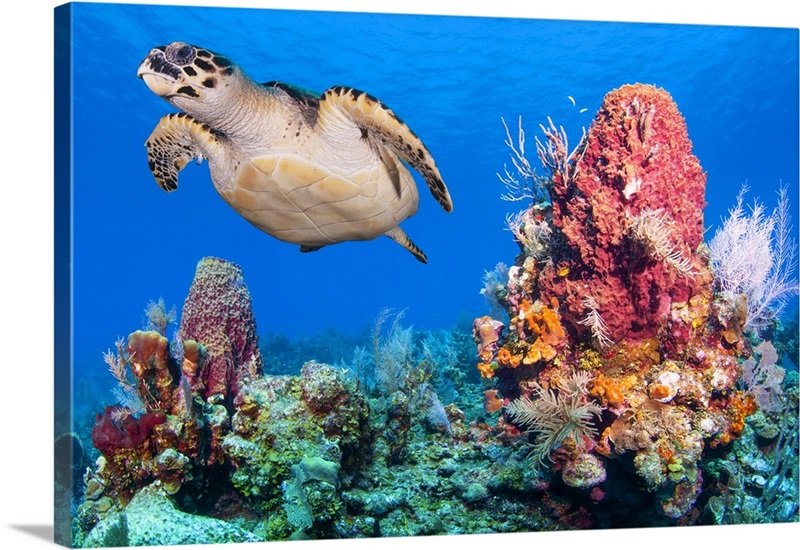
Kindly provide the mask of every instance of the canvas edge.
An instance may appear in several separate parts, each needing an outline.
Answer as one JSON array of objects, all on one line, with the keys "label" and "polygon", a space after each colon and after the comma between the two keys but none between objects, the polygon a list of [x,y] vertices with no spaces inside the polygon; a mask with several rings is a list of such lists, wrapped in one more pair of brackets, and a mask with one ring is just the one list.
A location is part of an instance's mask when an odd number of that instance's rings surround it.
[{"label": "canvas edge", "polygon": [[54,8],[54,246],[54,449],[54,542],[71,548],[73,542],[71,532],[72,515],[71,496],[73,492],[75,450],[72,421],[72,244],[72,210],[71,206],[72,184],[72,93],[71,69],[72,61],[72,5],[66,4]]}]

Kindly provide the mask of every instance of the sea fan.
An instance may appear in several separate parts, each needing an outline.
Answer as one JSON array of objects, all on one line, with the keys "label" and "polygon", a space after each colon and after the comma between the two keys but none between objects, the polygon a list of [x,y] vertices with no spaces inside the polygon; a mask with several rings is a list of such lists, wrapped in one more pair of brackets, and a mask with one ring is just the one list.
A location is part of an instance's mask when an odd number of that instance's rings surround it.
[{"label": "sea fan", "polygon": [[413,335],[413,327],[403,328],[400,324],[404,311],[396,313],[386,336],[381,336],[382,327],[392,315],[392,309],[384,309],[379,314],[372,331],[373,349],[373,357],[375,368],[375,379],[377,387],[385,395],[389,395],[404,388],[408,374],[409,366],[412,362],[414,349]]},{"label": "sea fan", "polygon": [[128,371],[128,364],[131,358],[127,355],[124,349],[124,340],[119,337],[115,343],[116,353],[109,350],[103,353],[104,362],[108,365],[109,370],[119,384],[111,390],[116,400],[122,407],[116,410],[114,421],[120,421],[123,416],[132,415],[138,415],[146,410],[146,406],[139,395],[136,384],[130,380],[127,375]]},{"label": "sea fan", "polygon": [[764,205],[755,200],[747,216],[743,204],[743,199],[747,189],[745,185],[738,195],[736,204],[715,234],[709,245],[711,262],[717,283],[723,295],[733,302],[740,295],[746,296],[747,314],[745,328],[758,332],[779,316],[788,299],[798,293],[798,281],[793,276],[797,263],[797,244],[791,237],[792,231],[789,212],[788,191],[786,187],[780,188],[777,208],[768,216]]},{"label": "sea fan", "polygon": [[783,406],[783,383],[785,375],[785,370],[777,365],[778,355],[774,346],[770,341],[764,341],[752,351],[760,358],[751,357],[743,363],[742,381],[748,393],[753,396],[758,407],[765,412],[778,412]]},{"label": "sea fan", "polygon": [[174,323],[177,319],[177,313],[174,305],[168,312],[163,298],[159,298],[157,302],[150,300],[144,310],[145,320],[144,326],[145,330],[154,330],[163,336],[166,336],[166,331],[169,324]]}]

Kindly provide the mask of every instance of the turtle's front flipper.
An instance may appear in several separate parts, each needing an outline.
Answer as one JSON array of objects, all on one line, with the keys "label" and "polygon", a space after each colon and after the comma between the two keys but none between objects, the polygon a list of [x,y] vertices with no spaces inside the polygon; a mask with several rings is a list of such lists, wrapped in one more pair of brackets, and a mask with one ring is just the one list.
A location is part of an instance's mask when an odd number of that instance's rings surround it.
[{"label": "turtle's front flipper", "polygon": [[184,113],[173,113],[163,116],[145,143],[148,156],[148,165],[158,185],[164,190],[169,192],[177,189],[178,173],[193,159],[212,158],[220,152],[221,145],[219,141],[219,136],[207,125],[197,121],[189,115]]},{"label": "turtle's front flipper", "polygon": [[331,123],[345,115],[350,121],[361,129],[364,138],[370,138],[388,147],[396,154],[407,162],[424,177],[433,196],[447,212],[451,212],[453,208],[450,196],[431,154],[422,142],[407,125],[379,100],[366,93],[350,88],[336,86],[327,90],[320,99],[319,108],[319,118],[324,123]]},{"label": "turtle's front flipper", "polygon": [[427,264],[427,257],[421,249],[415,245],[403,230],[398,226],[385,233],[385,235],[393,240],[405,248],[410,252],[421,262]]}]

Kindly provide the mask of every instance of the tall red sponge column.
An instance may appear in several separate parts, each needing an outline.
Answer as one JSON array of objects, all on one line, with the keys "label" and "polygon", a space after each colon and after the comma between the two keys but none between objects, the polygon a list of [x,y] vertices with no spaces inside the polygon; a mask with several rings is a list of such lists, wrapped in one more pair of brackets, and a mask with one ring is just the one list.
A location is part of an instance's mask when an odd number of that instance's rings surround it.
[{"label": "tall red sponge column", "polygon": [[552,251],[553,263],[544,269],[539,280],[539,288],[545,301],[556,298],[563,308],[561,315],[579,331],[585,331],[594,317],[604,320],[608,338],[615,342],[653,337],[663,323],[672,303],[688,301],[710,278],[707,265],[695,252],[703,237],[703,214],[706,177],[692,150],[684,119],[668,92],[649,85],[626,85],[607,94],[590,128],[585,145],[572,169],[566,177],[555,178],[551,193],[554,226],[561,229],[561,240]]},{"label": "tall red sponge column", "polygon": [[207,349],[207,358],[198,377],[194,381],[194,391],[202,390],[204,396],[208,398],[216,394],[231,399],[236,396],[242,377],[249,372],[261,372],[263,364],[258,345],[255,317],[252,310],[250,294],[245,284],[242,269],[234,263],[217,258],[205,257],[198,264],[196,273],[183,307],[178,338],[181,342],[193,340],[202,344]]}]

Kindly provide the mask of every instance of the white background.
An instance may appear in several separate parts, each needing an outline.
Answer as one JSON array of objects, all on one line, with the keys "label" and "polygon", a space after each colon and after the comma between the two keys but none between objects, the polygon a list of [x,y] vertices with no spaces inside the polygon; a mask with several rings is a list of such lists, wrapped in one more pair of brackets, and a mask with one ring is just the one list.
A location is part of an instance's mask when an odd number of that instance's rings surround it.
[{"label": "white background", "polygon": [[[52,329],[53,109],[53,9],[58,3],[45,0],[5,1],[0,9],[0,253],[0,381],[0,547],[7,549],[42,548],[52,546]],[[353,11],[504,16],[539,18],[800,27],[800,9],[796,0],[767,0],[715,2],[720,12],[704,0],[659,2],[608,0],[557,0],[546,3],[506,0],[446,2],[442,0],[321,1],[303,0],[235,0],[235,6]],[[319,548],[406,548],[409,544],[466,548],[513,546],[570,548],[574,547],[670,549],[691,548],[759,548],[767,544],[794,545],[800,538],[800,524],[772,526],[710,527],[506,535],[357,541],[189,546],[184,548],[297,548],[301,546]],[[221,1],[149,0],[150,4],[226,5]]]}]

